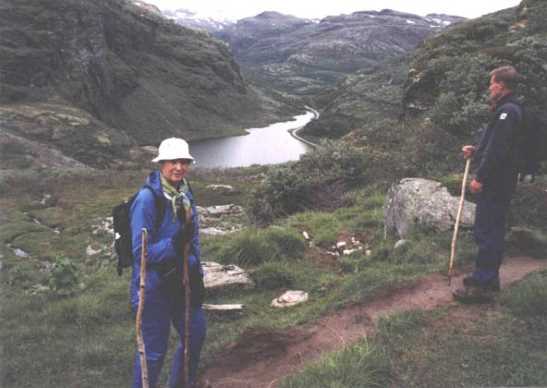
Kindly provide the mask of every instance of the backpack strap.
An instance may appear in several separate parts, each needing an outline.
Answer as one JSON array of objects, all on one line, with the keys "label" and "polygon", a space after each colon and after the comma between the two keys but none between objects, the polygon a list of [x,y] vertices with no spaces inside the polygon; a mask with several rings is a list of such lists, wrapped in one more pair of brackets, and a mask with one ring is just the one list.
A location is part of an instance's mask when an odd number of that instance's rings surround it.
[{"label": "backpack strap", "polygon": [[163,219],[163,217],[165,213],[165,202],[162,197],[158,196],[155,192],[153,188],[148,184],[144,184],[141,189],[146,189],[150,190],[154,198],[155,202],[156,216],[154,224],[154,232],[158,231]]}]

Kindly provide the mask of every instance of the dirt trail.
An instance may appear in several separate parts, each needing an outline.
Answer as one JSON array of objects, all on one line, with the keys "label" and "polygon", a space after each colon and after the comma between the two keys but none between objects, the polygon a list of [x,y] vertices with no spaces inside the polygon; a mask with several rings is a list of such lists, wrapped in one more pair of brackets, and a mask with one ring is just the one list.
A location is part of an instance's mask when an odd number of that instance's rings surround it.
[{"label": "dirt trail", "polygon": [[[455,303],[452,298],[451,290],[461,285],[462,274],[453,278],[451,288],[447,287],[447,278],[439,274],[434,274],[421,279],[413,286],[396,290],[385,296],[360,305],[353,305],[336,312],[306,326],[282,332],[248,332],[242,336],[245,340],[233,346],[218,357],[211,367],[204,373],[212,388],[264,388],[275,387],[277,381],[302,369],[305,363],[318,359],[323,353],[334,351],[354,342],[366,335],[371,335],[379,318],[400,312],[412,310],[430,310],[440,306]],[[536,260],[526,257],[513,257],[506,259],[501,269],[501,287],[505,287],[534,271],[547,268],[547,260]]]}]

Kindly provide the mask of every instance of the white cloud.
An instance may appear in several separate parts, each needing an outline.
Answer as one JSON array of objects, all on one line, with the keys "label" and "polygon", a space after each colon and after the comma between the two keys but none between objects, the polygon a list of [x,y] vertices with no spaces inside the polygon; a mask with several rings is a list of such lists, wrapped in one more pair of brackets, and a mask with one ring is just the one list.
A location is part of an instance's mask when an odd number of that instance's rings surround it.
[{"label": "white cloud", "polygon": [[462,16],[471,18],[502,9],[519,5],[520,0],[479,1],[475,0],[443,1],[433,0],[342,0],[332,1],[302,0],[298,1],[292,0],[229,0],[144,0],[163,9],[170,9],[183,8],[209,15],[218,15],[230,18],[239,18],[253,16],[264,11],[276,11],[305,18],[318,18],[326,16],[368,10],[379,10],[387,8],[422,15],[430,13],[443,13]]}]

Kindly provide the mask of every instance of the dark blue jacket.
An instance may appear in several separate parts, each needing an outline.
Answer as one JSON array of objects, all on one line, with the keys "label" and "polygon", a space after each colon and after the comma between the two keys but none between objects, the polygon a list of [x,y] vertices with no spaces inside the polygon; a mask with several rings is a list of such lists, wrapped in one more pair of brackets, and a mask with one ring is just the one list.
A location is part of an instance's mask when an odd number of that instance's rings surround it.
[{"label": "dark blue jacket", "polygon": [[478,163],[478,167],[476,171],[476,179],[483,184],[483,189],[487,192],[511,195],[515,187],[517,175],[517,169],[515,157],[515,144],[517,132],[521,129],[521,125],[523,117],[523,112],[520,104],[512,94],[503,97],[498,103],[494,114],[487,128],[483,134],[476,152],[475,159]]},{"label": "dark blue jacket", "polygon": [[[174,217],[170,202],[165,197],[161,186],[160,175],[159,171],[154,171],[148,177],[147,184],[153,189],[154,193],[147,189],[140,190],[131,207],[130,212],[132,239],[132,244],[134,260],[130,293],[132,306],[136,306],[138,302],[138,293],[140,277],[141,233],[142,228],[146,228],[149,234],[147,250],[147,263],[149,264],[145,288],[147,292],[160,291],[164,279],[159,268],[174,268],[178,265],[182,269],[182,257],[174,248],[172,240],[176,232],[185,227],[179,217]],[[190,272],[198,272],[201,277],[203,274],[200,261],[199,219],[191,192],[188,195],[192,205],[194,231],[193,236],[191,254],[189,258]],[[163,219],[156,230],[156,219],[158,211],[155,197],[163,199]]]}]

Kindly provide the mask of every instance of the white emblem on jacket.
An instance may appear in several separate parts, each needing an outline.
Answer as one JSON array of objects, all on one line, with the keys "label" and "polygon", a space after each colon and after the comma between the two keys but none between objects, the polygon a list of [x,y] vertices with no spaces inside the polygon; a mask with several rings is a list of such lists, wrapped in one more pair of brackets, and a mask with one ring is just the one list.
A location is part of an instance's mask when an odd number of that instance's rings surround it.
[{"label": "white emblem on jacket", "polygon": [[499,118],[501,120],[505,120],[507,118],[508,114],[504,112],[504,113],[501,114]]}]

